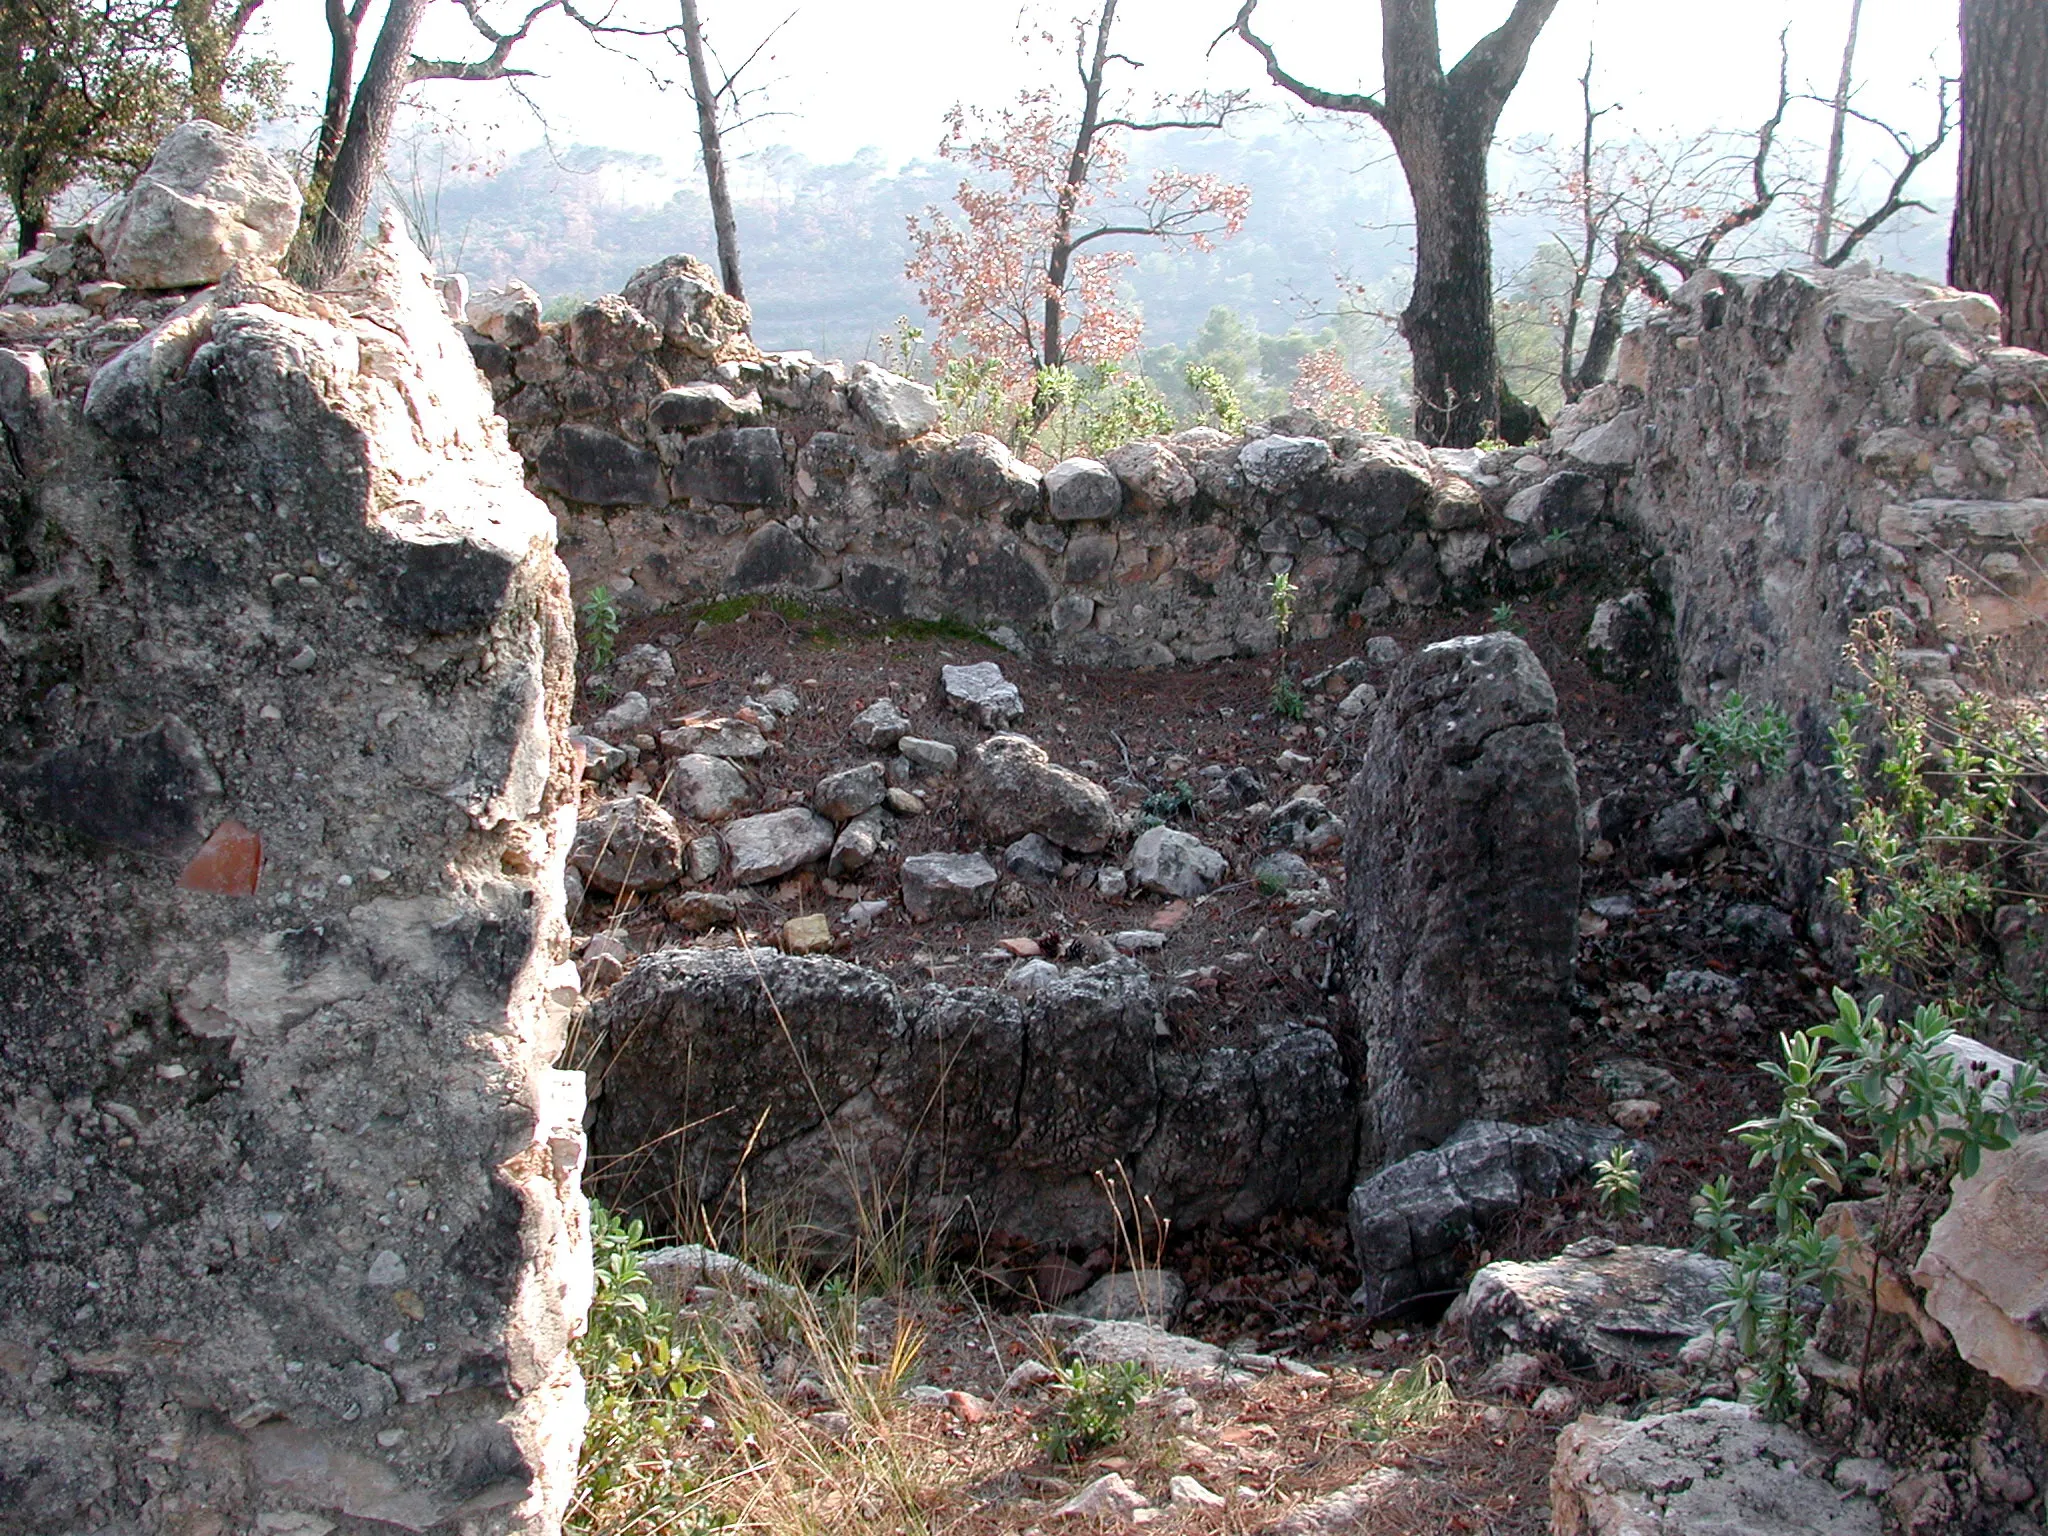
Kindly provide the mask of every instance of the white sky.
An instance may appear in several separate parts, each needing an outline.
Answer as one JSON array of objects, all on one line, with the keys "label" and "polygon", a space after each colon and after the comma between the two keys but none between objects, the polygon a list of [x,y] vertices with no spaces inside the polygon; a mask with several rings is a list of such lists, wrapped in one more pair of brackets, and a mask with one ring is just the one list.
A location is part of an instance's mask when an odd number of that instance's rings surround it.
[{"label": "white sky", "polygon": [[[738,60],[781,16],[796,12],[750,77],[772,86],[767,104],[783,114],[756,126],[747,144],[789,144],[814,160],[836,163],[872,146],[894,163],[932,155],[953,101],[997,107],[1042,74],[1042,63],[1016,45],[1019,10],[1012,0],[702,0],[705,24],[727,60]],[[1602,127],[1658,132],[1756,126],[1773,99],[1778,31],[1789,23],[1793,89],[1832,93],[1850,0],[1722,0],[1710,7],[1660,0],[1563,0],[1537,46],[1501,126],[1503,139],[1533,134],[1577,135],[1579,74],[1590,42],[1597,48],[1596,99],[1623,108]],[[680,177],[693,173],[688,97],[651,86],[644,72],[598,50],[569,23],[551,17],[516,57],[541,76],[523,85],[557,145],[596,144],[664,156]],[[1116,44],[1148,65],[1140,79],[1149,90],[1248,87],[1277,114],[1290,99],[1266,83],[1253,55],[1233,38],[1207,48],[1236,12],[1236,0],[1123,0]],[[1956,71],[1956,5],[1950,0],[1865,0],[1858,59],[1859,105],[1921,134],[1932,120],[1932,79]],[[1263,0],[1257,24],[1296,76],[1335,90],[1377,88],[1378,7],[1363,0]],[[533,115],[498,86],[435,83],[419,88],[419,98],[478,144],[513,154],[543,137]],[[274,0],[264,13],[269,45],[288,58],[301,97],[310,108],[325,77],[325,37],[316,0]],[[1506,16],[1511,0],[1439,0],[1447,61]],[[421,51],[475,54],[475,40],[458,12],[446,4],[432,13]],[[617,0],[642,24],[671,19],[665,0]],[[1928,190],[1942,191],[1953,171],[1939,163],[1922,172]],[[1035,5],[1028,13],[1043,23],[1071,14],[1066,6]],[[517,0],[497,0],[497,15],[515,16]],[[681,60],[660,59],[661,67],[680,80]]]}]

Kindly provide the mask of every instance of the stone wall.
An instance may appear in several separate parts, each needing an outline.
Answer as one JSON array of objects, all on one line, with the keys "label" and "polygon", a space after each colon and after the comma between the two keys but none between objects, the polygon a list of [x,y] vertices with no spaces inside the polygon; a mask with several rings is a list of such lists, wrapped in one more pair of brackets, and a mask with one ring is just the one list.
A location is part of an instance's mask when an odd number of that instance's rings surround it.
[{"label": "stone wall", "polygon": [[765,589],[898,617],[966,619],[1049,658],[1120,665],[1163,665],[1261,653],[1276,643],[1268,584],[1282,571],[1297,585],[1296,633],[1322,639],[1352,615],[1361,622],[1549,583],[1561,569],[1612,564],[1629,550],[1608,514],[1613,462],[1575,466],[1540,526],[1506,516],[1512,486],[1502,474],[1474,483],[1479,454],[1434,452],[1395,437],[1334,431],[1304,415],[1281,416],[1240,437],[1201,427],[1036,470],[987,435],[945,436],[931,390],[868,364],[820,363],[805,353],[761,354],[746,336],[746,310],[720,294],[708,268],[683,256],[657,264],[560,323],[542,323],[538,298],[518,287],[470,303],[471,341],[538,491],[560,517],[563,553],[579,591],[603,584],[629,613]]},{"label": "stone wall", "polygon": [[[219,261],[177,279],[216,286],[169,294],[104,279],[99,250],[68,230],[50,238],[0,311],[0,554],[0,889],[0,1528],[23,1533],[550,1532],[570,1495],[583,1398],[568,1345],[590,1291],[579,1075],[552,1071],[560,1024],[545,991],[565,947],[562,862],[574,815],[565,736],[573,659],[568,592],[547,509],[534,499],[418,255],[387,230],[343,292],[311,296],[234,258],[252,250],[219,179],[185,201],[187,235],[214,209]],[[189,184],[215,174],[213,131],[192,131]]]}]

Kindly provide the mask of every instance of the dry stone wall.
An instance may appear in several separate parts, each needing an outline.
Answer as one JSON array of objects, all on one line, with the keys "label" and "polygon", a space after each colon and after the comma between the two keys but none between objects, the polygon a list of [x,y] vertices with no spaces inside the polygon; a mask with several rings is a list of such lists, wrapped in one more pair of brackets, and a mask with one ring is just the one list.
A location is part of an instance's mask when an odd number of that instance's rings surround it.
[{"label": "dry stone wall", "polygon": [[[14,272],[0,317],[0,890],[0,1529],[28,1533],[555,1532],[570,1494],[584,1405],[569,1346],[590,1292],[580,1075],[551,1070],[562,1022],[547,989],[566,947],[562,864],[574,817],[566,728],[574,653],[568,590],[547,508],[534,499],[418,254],[387,229],[342,292],[310,295],[266,273],[293,216],[238,217],[282,184],[209,130],[162,170],[221,264],[134,211],[100,246],[62,230]],[[137,286],[197,272],[214,287],[167,295]]]},{"label": "dry stone wall", "polygon": [[1479,454],[1434,452],[1396,437],[1335,431],[1302,414],[1279,417],[1241,437],[1202,427],[1036,470],[987,435],[945,436],[931,390],[868,364],[821,363],[805,353],[761,354],[746,335],[746,310],[720,294],[708,268],[681,256],[656,265],[561,322],[542,323],[538,297],[517,287],[470,303],[471,341],[536,487],[561,518],[564,556],[580,591],[603,584],[627,613],[768,589],[897,618],[963,618],[1050,658],[1119,665],[1163,665],[1261,653],[1276,644],[1269,581],[1285,571],[1297,587],[1296,632],[1320,639],[1354,616],[1360,622],[1548,583],[1562,570],[1625,559],[1629,548],[1610,516],[1609,469],[1574,469],[1537,514],[1508,517],[1509,478],[1490,474],[1491,497],[1475,483]]}]

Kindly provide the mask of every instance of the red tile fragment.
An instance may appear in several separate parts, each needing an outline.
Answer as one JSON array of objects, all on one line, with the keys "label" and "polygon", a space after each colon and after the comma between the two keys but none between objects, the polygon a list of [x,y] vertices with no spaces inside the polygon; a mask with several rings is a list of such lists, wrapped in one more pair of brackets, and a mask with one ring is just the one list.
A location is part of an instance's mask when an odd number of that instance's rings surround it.
[{"label": "red tile fragment", "polygon": [[263,860],[261,837],[238,821],[231,818],[221,823],[187,864],[176,883],[182,889],[229,896],[251,896],[256,893]]}]

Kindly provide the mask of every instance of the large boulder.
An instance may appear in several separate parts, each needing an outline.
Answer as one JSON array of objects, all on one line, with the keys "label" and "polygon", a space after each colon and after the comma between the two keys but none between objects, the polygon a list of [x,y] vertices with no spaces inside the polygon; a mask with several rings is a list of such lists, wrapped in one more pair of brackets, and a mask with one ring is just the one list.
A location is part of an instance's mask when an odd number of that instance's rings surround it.
[{"label": "large boulder", "polygon": [[1588,1414],[1560,1434],[1551,1476],[1551,1529],[1555,1536],[1879,1536],[1884,1527],[1880,1506],[1868,1497],[1837,1486],[1820,1473],[1831,1459],[1823,1448],[1789,1425],[1767,1423],[1746,1406],[1711,1399],[1687,1410],[1629,1421]]},{"label": "large boulder", "polygon": [[597,505],[659,506],[667,502],[667,490],[659,457],[599,428],[572,423],[559,427],[536,459],[540,483],[573,502]]},{"label": "large boulder", "polygon": [[184,123],[167,136],[131,190],[93,226],[92,238],[106,256],[108,277],[136,289],[194,288],[220,279],[236,261],[268,266],[282,256],[298,227],[302,201],[296,183],[280,163],[256,145],[209,121]]},{"label": "large boulder", "polygon": [[1671,1366],[1687,1342],[1715,1328],[1710,1310],[1723,1299],[1732,1271],[1728,1262],[1691,1251],[1650,1245],[1621,1246],[1593,1237],[1573,1244],[1554,1259],[1534,1263],[1498,1262],[1481,1267],[1454,1311],[1477,1358],[1488,1362],[1509,1353],[1555,1356],[1568,1370],[1608,1377],[1622,1370]]},{"label": "large boulder", "polygon": [[1384,1314],[1420,1296],[1452,1288],[1462,1275],[1462,1249],[1530,1198],[1550,1196],[1621,1142],[1620,1132],[1575,1121],[1561,1121],[1537,1128],[1482,1121],[1466,1124],[1439,1148],[1410,1155],[1382,1169],[1355,1188],[1348,1203],[1354,1256],[1363,1280],[1352,1301],[1370,1317]]},{"label": "large boulder", "polygon": [[1114,804],[1104,787],[1069,769],[1052,763],[1043,749],[1027,737],[1004,732],[971,749],[961,781],[961,806],[990,842],[1007,843],[1032,831],[1075,853],[1096,853],[1107,847],[1116,834],[1118,825]]},{"label": "large boulder", "polygon": [[1926,1310],[1949,1331],[1958,1353],[1973,1366],[2036,1398],[2048,1397],[2048,1223],[2048,1131],[2022,1137],[2009,1150],[1987,1153],[1976,1175],[1957,1181],[1949,1209],[1936,1221],[1914,1271],[1914,1279],[1926,1289]]},{"label": "large boulder", "polygon": [[1368,1065],[1361,1166],[1366,1169],[1439,1143],[1468,1118],[1510,1119],[1538,1111],[1555,1097],[1569,1050],[1568,1006],[1580,889],[1580,814],[1574,763],[1566,747],[1551,683],[1527,643],[1508,633],[1438,642],[1413,654],[1394,672],[1349,794],[1346,848],[1347,914],[1354,950],[1352,996],[1366,1039]]}]

